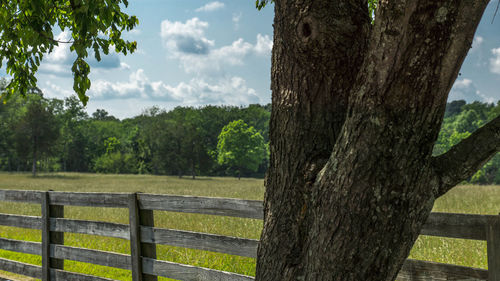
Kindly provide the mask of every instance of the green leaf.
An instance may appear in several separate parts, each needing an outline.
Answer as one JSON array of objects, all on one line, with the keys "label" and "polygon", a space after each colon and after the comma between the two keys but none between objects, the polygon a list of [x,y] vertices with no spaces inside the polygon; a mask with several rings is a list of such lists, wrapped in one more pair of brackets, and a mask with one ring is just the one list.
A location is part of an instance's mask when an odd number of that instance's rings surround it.
[{"label": "green leaf", "polygon": [[[136,42],[130,43],[125,41],[121,38],[123,30],[131,30],[139,23],[135,16],[130,16],[121,11],[121,7],[128,6],[128,0],[88,1],[77,0],[67,1],[62,0],[54,1],[45,0],[35,1],[28,1],[5,1],[0,6],[0,59],[7,59],[6,72],[13,77],[8,90],[24,95],[29,87],[36,87],[36,81],[35,76],[44,54],[52,52],[58,44],[53,38],[53,27],[57,30],[69,30],[73,37],[70,51],[76,52],[78,59],[72,67],[74,79],[73,88],[83,103],[87,103],[88,97],[84,94],[90,87],[90,81],[88,77],[90,69],[84,61],[88,56],[88,49],[93,47],[96,60],[100,61],[100,47],[105,54],[109,54],[109,44],[118,45],[117,52],[125,54],[133,52],[136,48]],[[97,36],[101,33],[105,35],[103,39]]]}]

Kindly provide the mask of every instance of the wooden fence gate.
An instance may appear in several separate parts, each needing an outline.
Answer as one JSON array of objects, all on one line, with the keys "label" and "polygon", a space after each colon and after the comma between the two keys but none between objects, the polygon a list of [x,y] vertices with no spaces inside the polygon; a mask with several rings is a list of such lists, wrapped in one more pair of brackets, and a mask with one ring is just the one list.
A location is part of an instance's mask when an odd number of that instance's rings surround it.
[{"label": "wooden fence gate", "polygon": [[[46,281],[110,281],[110,279],[72,272],[64,270],[64,259],[123,269],[132,270],[132,281],[154,281],[159,276],[180,280],[193,281],[252,281],[253,277],[222,271],[170,262],[156,259],[156,244],[167,245],[255,258],[258,240],[170,229],[158,228],[154,226],[153,211],[157,210],[259,219],[263,217],[262,201],[218,198],[148,194],[51,192],[16,190],[0,190],[0,201],[6,201],[41,204],[42,217],[7,214],[0,214],[0,225],[42,230],[42,243],[8,239],[0,237],[0,249],[42,256],[42,267],[0,258],[0,270],[37,278]],[[500,216],[436,213],[432,213],[420,234],[426,235],[487,241],[488,270],[460,266],[407,259],[398,276],[398,280],[404,281],[423,280],[429,281],[448,280],[481,280],[500,281]],[[66,246],[64,244],[64,232],[105,236],[130,240],[131,255]],[[129,208],[129,224],[70,219],[64,218],[64,206]]]}]

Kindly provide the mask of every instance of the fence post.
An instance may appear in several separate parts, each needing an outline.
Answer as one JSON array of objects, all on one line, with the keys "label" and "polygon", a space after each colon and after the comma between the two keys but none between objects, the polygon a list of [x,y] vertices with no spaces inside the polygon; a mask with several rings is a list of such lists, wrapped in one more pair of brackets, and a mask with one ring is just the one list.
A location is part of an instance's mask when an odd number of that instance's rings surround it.
[{"label": "fence post", "polygon": [[137,197],[137,193],[129,194],[129,200],[128,204],[129,210],[130,241],[131,261],[132,281],[143,281],[142,274],[141,248],[140,235],[139,211]]},{"label": "fence post", "polygon": [[[144,210],[139,208],[139,225],[151,227],[154,227],[154,215],[153,210]],[[156,244],[152,243],[140,243],[141,247],[141,256],[150,258],[155,259],[157,258],[156,253]],[[143,274],[143,281],[158,281],[158,277],[153,275]],[[140,232],[140,226],[139,228],[139,234]]]},{"label": "fence post", "polygon": [[487,228],[487,244],[488,266],[488,281],[500,281],[500,215],[496,216],[488,217]]},{"label": "fence post", "polygon": [[[49,213],[51,218],[64,218],[64,206],[62,205],[50,205],[49,203]],[[64,232],[53,232],[51,231],[49,236],[50,238],[50,244],[57,244],[64,245]],[[64,259],[62,259],[50,258],[50,266],[51,268],[63,270],[64,268]],[[50,198],[50,192],[49,193],[49,200]],[[50,224],[49,226],[49,232],[50,230]],[[50,190],[48,191],[53,191],[54,190]]]},{"label": "fence post", "polygon": [[42,281],[50,281],[50,215],[49,196],[49,192],[41,192],[41,203],[42,225]]}]

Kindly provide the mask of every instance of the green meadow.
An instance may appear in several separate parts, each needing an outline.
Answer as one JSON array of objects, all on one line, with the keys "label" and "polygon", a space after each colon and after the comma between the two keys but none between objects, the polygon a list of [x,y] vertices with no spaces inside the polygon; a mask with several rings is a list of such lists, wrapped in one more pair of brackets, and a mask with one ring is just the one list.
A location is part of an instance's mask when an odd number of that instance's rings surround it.
[{"label": "green meadow", "polygon": [[[61,191],[96,192],[133,192],[237,198],[259,200],[263,200],[264,190],[262,179],[208,178],[200,177],[194,180],[167,176],[135,175],[111,175],[68,173],[42,174],[34,179],[30,174],[16,173],[0,173],[0,189],[50,190]],[[160,227],[194,231],[249,238],[258,239],[262,228],[262,221],[258,220],[155,211],[155,225]],[[486,243],[479,241],[429,237],[422,236],[416,243],[410,257],[417,259],[461,265],[480,268],[487,268]],[[436,202],[434,211],[481,214],[498,214],[500,210],[500,186],[479,186],[463,185],[455,188]],[[156,250],[159,259],[250,275],[255,275],[255,259],[189,249],[159,245]],[[121,239],[66,233],[65,238],[65,245],[122,253],[129,253],[129,242]],[[95,220],[123,223],[128,223],[128,210],[123,209],[77,207],[65,207],[65,217],[78,219]],[[65,260],[65,269],[120,280],[131,280],[130,271]],[[0,227],[0,237],[30,241],[41,241],[41,231],[9,227]],[[40,216],[40,205],[0,202],[0,213],[31,215]],[[41,265],[41,257],[0,250],[0,257],[38,265]],[[12,278],[16,280],[34,280],[1,271],[0,276]],[[158,280],[169,280],[164,277]]]}]

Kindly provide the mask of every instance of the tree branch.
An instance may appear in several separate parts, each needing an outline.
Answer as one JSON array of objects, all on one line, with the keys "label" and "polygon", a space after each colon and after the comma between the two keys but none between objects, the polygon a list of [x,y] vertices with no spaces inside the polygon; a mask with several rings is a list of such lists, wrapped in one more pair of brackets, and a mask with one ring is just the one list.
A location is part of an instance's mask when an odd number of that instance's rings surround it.
[{"label": "tree branch", "polygon": [[[36,32],[41,36],[49,40],[53,43],[71,44],[75,41],[72,40],[65,41],[54,39],[41,32],[41,31],[37,29],[32,29]],[[24,10],[22,13],[27,22],[31,25],[29,26],[36,26],[30,19],[26,14],[26,13]]]},{"label": "tree branch", "polygon": [[492,157],[500,150],[500,115],[482,127],[478,129],[470,136],[451,148],[448,152],[433,158],[433,166],[440,183],[439,189],[437,191],[436,198],[444,194],[457,184],[462,181],[470,177],[488,161]]}]

